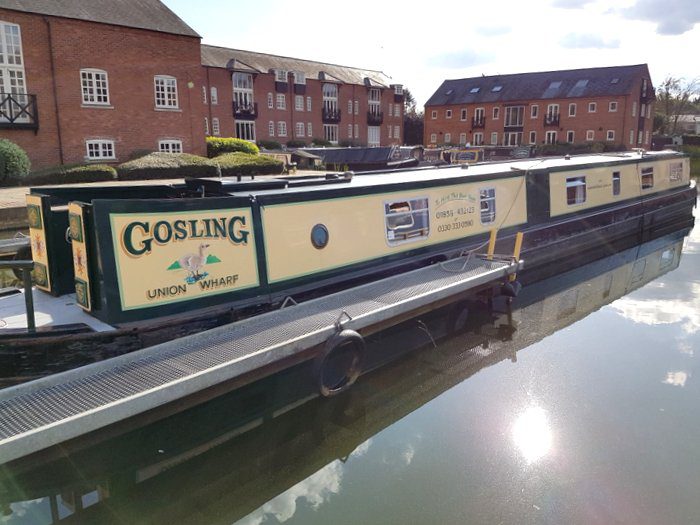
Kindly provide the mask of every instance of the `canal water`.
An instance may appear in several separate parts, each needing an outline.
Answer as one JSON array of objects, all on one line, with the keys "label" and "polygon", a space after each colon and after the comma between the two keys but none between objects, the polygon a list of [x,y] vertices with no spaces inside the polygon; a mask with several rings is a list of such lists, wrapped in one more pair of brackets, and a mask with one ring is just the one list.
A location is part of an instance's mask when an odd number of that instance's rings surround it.
[{"label": "canal water", "polygon": [[[0,524],[86,523],[391,524],[563,524],[686,524],[700,521],[700,228],[678,232],[526,287],[513,305],[497,304],[493,316],[471,312],[463,328],[453,312],[413,321],[372,342],[373,351],[420,347],[390,364],[363,376],[347,394],[330,399],[295,397],[294,376],[276,378],[262,387],[215,400],[204,406],[55,462],[0,473]],[[447,325],[459,328],[440,339]]]}]

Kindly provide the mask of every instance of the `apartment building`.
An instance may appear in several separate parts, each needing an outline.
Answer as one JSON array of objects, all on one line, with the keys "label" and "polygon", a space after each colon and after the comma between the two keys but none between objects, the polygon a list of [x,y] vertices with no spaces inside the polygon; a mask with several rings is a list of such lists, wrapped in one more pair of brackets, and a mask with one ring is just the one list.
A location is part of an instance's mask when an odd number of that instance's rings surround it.
[{"label": "apartment building", "polygon": [[403,90],[401,85],[390,83],[389,77],[381,72],[242,50],[202,45],[202,61],[205,71],[205,86],[201,97],[208,107],[204,125],[208,134],[231,136],[253,141],[270,140],[285,144],[290,142],[311,144],[314,139],[321,139],[334,144],[380,146],[402,144],[403,130]]},{"label": "apartment building", "polygon": [[14,141],[26,150],[35,168],[67,163],[125,161],[138,150],[205,152],[204,132],[200,127],[205,113],[195,86],[201,86],[200,36],[158,0],[104,0],[47,2],[42,0],[3,0],[0,4],[0,137]]},{"label": "apartment building", "polygon": [[509,146],[566,143],[605,142],[628,147],[650,147],[655,96],[647,65],[636,65],[516,74],[445,80],[425,105],[424,128],[424,145],[431,146],[450,144],[491,145],[504,145]]}]

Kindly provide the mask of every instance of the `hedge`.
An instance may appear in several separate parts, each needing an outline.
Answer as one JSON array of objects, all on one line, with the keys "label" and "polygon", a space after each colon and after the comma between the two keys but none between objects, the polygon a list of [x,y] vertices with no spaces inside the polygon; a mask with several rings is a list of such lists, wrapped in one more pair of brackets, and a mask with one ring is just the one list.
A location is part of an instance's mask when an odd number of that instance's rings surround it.
[{"label": "hedge", "polygon": [[302,140],[289,140],[285,145],[289,148],[302,148],[307,146],[307,145],[306,141]]},{"label": "hedge", "polygon": [[91,182],[109,181],[117,179],[117,170],[112,166],[96,164],[97,165],[65,165],[48,168],[31,173],[21,181],[24,185],[31,186]]},{"label": "hedge", "polygon": [[255,155],[259,154],[259,148],[254,144],[242,139],[234,138],[206,137],[207,149],[207,154],[210,158],[215,157],[224,153],[241,152]]},{"label": "hedge", "polygon": [[213,160],[219,164],[222,176],[238,176],[274,174],[279,174],[283,172],[284,166],[283,162],[266,156],[258,156],[238,152],[220,155]]},{"label": "hedge", "polygon": [[186,153],[167,153],[155,152],[140,158],[123,163],[117,167],[118,176],[119,180],[169,179],[191,177],[207,177],[218,176],[218,168],[210,159]]},{"label": "hedge", "polygon": [[261,140],[257,142],[258,147],[261,148],[268,150],[279,150],[283,149],[281,143],[273,140]]},{"label": "hedge", "polygon": [[14,185],[22,182],[22,179],[28,175],[31,165],[28,157],[25,151],[18,145],[6,139],[0,139],[0,184]]}]

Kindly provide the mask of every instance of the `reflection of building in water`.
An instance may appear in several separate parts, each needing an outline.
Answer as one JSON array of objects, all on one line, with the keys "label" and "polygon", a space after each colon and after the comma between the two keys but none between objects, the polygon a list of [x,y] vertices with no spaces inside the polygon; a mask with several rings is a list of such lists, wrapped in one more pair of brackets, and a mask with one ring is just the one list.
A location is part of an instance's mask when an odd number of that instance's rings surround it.
[{"label": "reflection of building in water", "polygon": [[[342,488],[345,459],[367,452],[373,436],[482,369],[506,359],[515,360],[517,351],[529,346],[679,266],[684,232],[648,243],[524,288],[516,301],[511,315],[480,312],[470,318],[468,330],[441,340],[437,351],[415,352],[368,375],[345,395],[327,399],[310,399],[306,390],[300,396],[293,371],[251,386],[174,417],[48,465],[22,471],[0,473],[0,506],[10,523],[106,523],[207,521],[204,516],[215,516],[219,522],[233,522],[247,516],[247,523],[262,523],[268,516],[283,521],[294,515],[299,501],[317,507]],[[373,342],[373,351],[426,344],[456,318],[453,312],[441,312],[401,325]],[[271,403],[270,392],[285,393],[284,402]],[[401,452],[410,463],[411,450]]]}]

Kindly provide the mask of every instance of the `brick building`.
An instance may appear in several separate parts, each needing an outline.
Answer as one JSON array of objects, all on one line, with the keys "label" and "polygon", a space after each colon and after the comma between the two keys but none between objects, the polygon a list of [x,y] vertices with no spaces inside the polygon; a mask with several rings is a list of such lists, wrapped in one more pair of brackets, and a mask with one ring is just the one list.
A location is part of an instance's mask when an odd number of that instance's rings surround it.
[{"label": "brick building", "polygon": [[445,81],[425,105],[424,128],[424,143],[429,146],[449,144],[494,145],[505,145],[604,142],[632,147],[650,148],[655,96],[647,65],[637,65],[478,77]]},{"label": "brick building", "polygon": [[125,161],[136,150],[188,151],[203,155],[205,146],[202,124],[205,111],[195,86],[201,86],[200,36],[157,0],[128,1],[124,0],[55,1],[43,0],[1,0],[0,7],[0,136],[16,142],[26,150],[35,168],[66,163]]},{"label": "brick building", "polygon": [[212,135],[234,136],[249,140],[272,140],[285,144],[290,141],[311,143],[313,139],[322,139],[333,143],[375,146],[401,144],[403,135],[403,93],[401,85],[391,84],[389,78],[381,72],[247,51],[202,45],[202,56],[206,87],[202,94],[207,103],[208,114],[205,123]]}]

